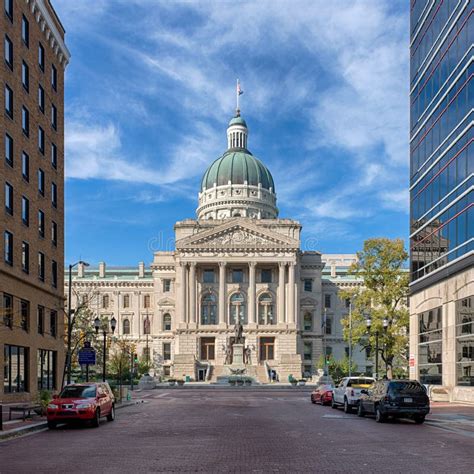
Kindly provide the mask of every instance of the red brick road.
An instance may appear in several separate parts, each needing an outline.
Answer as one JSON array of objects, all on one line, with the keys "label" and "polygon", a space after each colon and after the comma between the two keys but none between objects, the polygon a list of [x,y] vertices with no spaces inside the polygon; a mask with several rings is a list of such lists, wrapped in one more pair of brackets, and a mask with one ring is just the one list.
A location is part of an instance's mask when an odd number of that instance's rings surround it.
[{"label": "red brick road", "polygon": [[27,437],[0,443],[0,472],[82,472],[116,473],[121,472],[405,472],[471,472],[474,464],[474,437],[468,432],[453,433],[428,424],[416,425],[409,421],[401,421],[378,424],[371,418],[363,419],[324,407],[312,405],[307,394],[297,391],[251,391],[237,390],[181,390],[155,391],[147,403],[126,408],[117,412],[117,420],[111,424],[103,420],[99,429],[69,427],[40,433]]}]

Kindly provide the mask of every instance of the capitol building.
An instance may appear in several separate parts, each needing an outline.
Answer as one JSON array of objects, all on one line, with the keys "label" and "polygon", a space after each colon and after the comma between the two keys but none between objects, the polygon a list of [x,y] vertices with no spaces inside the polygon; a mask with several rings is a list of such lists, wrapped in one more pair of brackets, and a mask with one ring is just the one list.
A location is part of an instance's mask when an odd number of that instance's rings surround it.
[{"label": "capitol building", "polygon": [[[237,324],[241,323],[246,374],[262,384],[274,378],[283,382],[291,375],[296,378],[316,374],[318,362],[323,352],[341,360],[349,351],[348,343],[343,340],[341,321],[349,313],[349,304],[338,297],[339,290],[360,285],[360,281],[348,274],[348,268],[355,259],[355,255],[326,255],[316,251],[301,251],[301,224],[295,220],[279,217],[276,187],[270,170],[248,150],[248,126],[238,110],[227,127],[227,150],[204,171],[199,191],[196,218],[178,221],[175,225],[175,251],[156,251],[149,267],[142,262],[135,268],[107,267],[103,261],[96,269],[79,265],[73,274],[73,308],[89,297],[94,316],[118,320],[115,336],[136,344],[138,354],[148,356],[153,364],[152,372],[157,376],[183,378],[199,381],[213,381],[230,374]],[[353,346],[353,358],[358,372],[371,373],[372,364],[361,347]]]}]

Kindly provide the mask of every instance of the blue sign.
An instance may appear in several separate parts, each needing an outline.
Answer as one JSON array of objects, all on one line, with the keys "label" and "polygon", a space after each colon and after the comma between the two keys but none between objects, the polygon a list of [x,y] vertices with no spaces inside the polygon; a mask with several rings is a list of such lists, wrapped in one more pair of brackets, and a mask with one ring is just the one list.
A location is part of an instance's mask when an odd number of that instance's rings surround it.
[{"label": "blue sign", "polygon": [[96,363],[96,353],[94,349],[89,347],[86,347],[80,350],[79,350],[78,354],[79,364],[82,365],[95,365]]}]

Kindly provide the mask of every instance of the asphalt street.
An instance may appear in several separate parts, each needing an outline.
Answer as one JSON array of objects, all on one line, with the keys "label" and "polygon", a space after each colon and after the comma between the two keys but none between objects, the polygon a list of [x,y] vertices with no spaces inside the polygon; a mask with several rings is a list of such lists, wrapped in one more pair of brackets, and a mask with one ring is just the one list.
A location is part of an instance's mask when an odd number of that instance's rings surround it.
[{"label": "asphalt street", "polygon": [[472,472],[474,461],[474,432],[460,430],[450,431],[432,424],[416,425],[410,421],[393,421],[379,425],[372,418],[362,418],[310,403],[309,394],[298,391],[258,391],[242,389],[226,390],[178,390],[154,391],[145,403],[118,410],[115,422],[102,421],[98,429],[86,427],[63,427],[0,443],[0,473],[47,472],[98,472],[102,473],[163,472],[318,472],[440,472],[461,473]]}]

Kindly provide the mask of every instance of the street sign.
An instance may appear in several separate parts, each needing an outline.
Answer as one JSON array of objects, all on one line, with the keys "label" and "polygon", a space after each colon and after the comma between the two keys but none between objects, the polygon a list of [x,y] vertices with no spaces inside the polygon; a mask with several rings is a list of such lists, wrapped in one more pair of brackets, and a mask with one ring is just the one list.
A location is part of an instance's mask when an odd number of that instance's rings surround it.
[{"label": "street sign", "polygon": [[78,354],[79,362],[80,365],[95,365],[96,363],[96,353],[94,349],[90,347],[84,347],[83,349],[79,350]]}]

